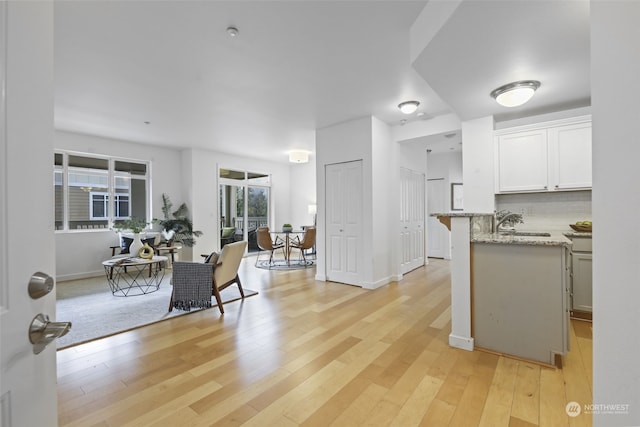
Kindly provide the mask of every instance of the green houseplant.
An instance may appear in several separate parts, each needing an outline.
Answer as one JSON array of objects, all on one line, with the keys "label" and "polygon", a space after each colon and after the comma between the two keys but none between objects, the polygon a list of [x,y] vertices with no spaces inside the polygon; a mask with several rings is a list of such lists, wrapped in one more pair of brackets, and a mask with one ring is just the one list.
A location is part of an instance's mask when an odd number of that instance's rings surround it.
[{"label": "green houseplant", "polygon": [[139,234],[145,229],[148,224],[145,220],[137,217],[130,217],[132,218],[117,221],[114,225],[113,229],[118,232],[126,231],[130,231],[134,234]]},{"label": "green houseplant", "polygon": [[287,223],[285,223],[284,225],[283,223],[282,231],[285,232],[291,232],[293,228],[291,224]]},{"label": "green houseplant", "polygon": [[153,219],[157,223],[162,227],[162,233],[169,246],[174,242],[178,242],[190,247],[194,246],[196,237],[200,237],[203,233],[201,231],[193,230],[193,224],[188,215],[188,208],[186,203],[182,203],[176,210],[172,212],[173,205],[168,195],[164,194],[162,196],[163,203],[162,210],[164,219]]}]

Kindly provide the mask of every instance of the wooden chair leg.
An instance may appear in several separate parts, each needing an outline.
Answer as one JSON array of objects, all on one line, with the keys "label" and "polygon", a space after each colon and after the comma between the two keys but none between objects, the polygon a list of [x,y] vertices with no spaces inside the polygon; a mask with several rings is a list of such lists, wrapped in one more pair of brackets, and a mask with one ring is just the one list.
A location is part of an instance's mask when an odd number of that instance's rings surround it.
[{"label": "wooden chair leg", "polygon": [[213,290],[213,292],[215,297],[221,314],[224,314],[224,311],[222,302],[220,294],[217,288],[214,283]]},{"label": "wooden chair leg", "polygon": [[244,300],[245,296],[241,282],[239,276],[237,275],[235,279],[235,280],[237,284],[242,298],[243,298]]}]

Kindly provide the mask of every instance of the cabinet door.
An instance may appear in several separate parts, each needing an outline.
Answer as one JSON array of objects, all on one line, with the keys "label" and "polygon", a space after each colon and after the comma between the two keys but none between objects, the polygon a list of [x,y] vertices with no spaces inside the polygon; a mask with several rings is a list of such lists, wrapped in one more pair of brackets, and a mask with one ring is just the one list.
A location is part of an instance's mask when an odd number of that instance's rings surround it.
[{"label": "cabinet door", "polygon": [[496,159],[497,169],[496,176],[497,192],[545,191],[548,185],[547,136],[546,129],[529,131],[502,135],[497,137],[496,146]]},{"label": "cabinet door", "polygon": [[577,310],[587,312],[592,312],[592,254],[586,253],[574,252],[572,258],[572,267],[573,273],[572,288],[572,310]]},{"label": "cabinet door", "polygon": [[590,122],[554,127],[548,129],[550,181],[552,190],[575,189],[584,189],[592,187],[592,134]]}]

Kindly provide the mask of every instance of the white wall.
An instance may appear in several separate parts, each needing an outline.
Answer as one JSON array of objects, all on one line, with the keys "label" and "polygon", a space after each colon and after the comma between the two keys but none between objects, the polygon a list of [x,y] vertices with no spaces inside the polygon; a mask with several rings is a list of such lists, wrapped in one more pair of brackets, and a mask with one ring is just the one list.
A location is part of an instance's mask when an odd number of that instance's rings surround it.
[{"label": "white wall", "polygon": [[[168,193],[176,207],[181,203],[181,156],[179,151],[170,148],[138,144],[129,142],[61,131],[56,131],[54,137],[54,148],[68,150],[84,153],[114,156],[140,160],[151,160],[152,193],[151,212],[152,218],[162,218],[162,193]],[[119,244],[117,234],[111,230],[82,230],[84,231],[55,232],[56,252],[56,274],[58,280],[67,280],[104,274],[101,262],[111,256],[110,246]]]},{"label": "white wall", "polygon": [[196,240],[196,244],[192,250],[194,261],[200,260],[200,255],[219,250],[219,225],[218,220],[219,193],[217,179],[218,169],[223,168],[269,174],[272,178],[271,189],[271,207],[274,214],[271,220],[270,228],[281,227],[282,223],[290,221],[291,202],[290,195],[290,172],[288,164],[235,156],[208,150],[188,149],[183,152],[183,180],[191,184],[183,190],[188,193],[188,200],[191,205],[194,225],[194,229],[203,231],[204,235]]},{"label": "white wall", "polygon": [[[290,178],[290,216],[284,221],[292,224],[295,230],[304,225],[312,225],[314,220],[313,215],[308,213],[308,207],[313,204],[317,205],[316,192],[316,168],[315,155],[312,155],[309,162],[304,164],[289,164]],[[282,223],[278,222],[275,227],[281,227]]]},{"label": "white wall", "polygon": [[636,227],[626,228],[626,225],[636,224],[640,205],[640,192],[635,189],[640,181],[638,162],[640,155],[640,111],[638,107],[638,95],[640,91],[640,58],[637,53],[637,42],[640,38],[640,2],[616,1],[607,2],[591,1],[591,64],[593,136],[593,220],[595,230],[593,236],[593,329],[594,404],[628,404],[628,414],[594,414],[594,426],[640,426],[640,335],[638,331],[640,324],[638,305],[640,301],[640,238]]},{"label": "white wall", "polygon": [[494,145],[493,138],[494,124],[492,116],[462,122],[463,163],[464,203],[464,211],[476,213],[490,213],[494,211],[494,195],[495,191],[494,176]]},{"label": "white wall", "polygon": [[398,209],[392,210],[392,206],[391,197],[392,188],[399,188],[392,179],[390,169],[398,170],[398,166],[390,162],[392,148],[391,131],[388,125],[373,116],[372,121],[372,211],[372,259],[373,269],[368,288],[376,288],[390,282],[395,259],[394,254],[393,238],[398,235],[397,230],[398,218],[392,217],[391,211],[397,215]]}]

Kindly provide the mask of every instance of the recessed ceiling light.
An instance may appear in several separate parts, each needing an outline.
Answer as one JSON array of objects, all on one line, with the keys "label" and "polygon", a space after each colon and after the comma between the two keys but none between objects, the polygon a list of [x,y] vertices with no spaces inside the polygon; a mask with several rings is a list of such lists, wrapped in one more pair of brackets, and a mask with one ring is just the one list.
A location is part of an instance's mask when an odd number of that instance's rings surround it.
[{"label": "recessed ceiling light", "polygon": [[226,30],[229,36],[231,37],[235,37],[239,34],[239,30],[235,27],[231,26],[229,26]]},{"label": "recessed ceiling light", "polygon": [[531,99],[535,92],[541,85],[540,81],[530,80],[524,80],[504,85],[492,91],[490,95],[501,105],[507,107],[514,107],[522,105]]},{"label": "recessed ceiling light", "polygon": [[398,107],[401,111],[402,113],[406,114],[410,114],[414,113],[417,109],[420,103],[417,101],[406,101],[399,104]]}]

